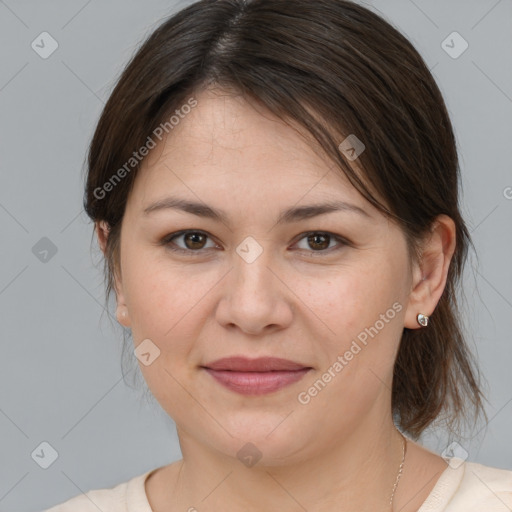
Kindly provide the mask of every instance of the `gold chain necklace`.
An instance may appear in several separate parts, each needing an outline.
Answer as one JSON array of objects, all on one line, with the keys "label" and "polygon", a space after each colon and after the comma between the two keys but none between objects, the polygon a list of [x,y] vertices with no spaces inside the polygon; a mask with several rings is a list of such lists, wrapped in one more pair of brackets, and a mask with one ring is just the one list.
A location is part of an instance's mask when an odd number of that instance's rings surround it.
[{"label": "gold chain necklace", "polygon": [[404,435],[400,432],[397,430],[400,434],[402,438],[403,446],[403,454],[402,461],[400,465],[396,480],[393,489],[390,501],[391,510],[392,510],[393,500],[400,478],[402,474],[405,458],[406,452],[406,445],[407,447],[406,441],[407,441]]}]

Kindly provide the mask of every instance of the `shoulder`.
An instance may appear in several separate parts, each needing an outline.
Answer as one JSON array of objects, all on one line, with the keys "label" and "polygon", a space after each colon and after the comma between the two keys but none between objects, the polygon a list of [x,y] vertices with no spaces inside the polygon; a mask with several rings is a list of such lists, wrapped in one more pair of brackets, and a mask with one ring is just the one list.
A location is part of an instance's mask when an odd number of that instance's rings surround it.
[{"label": "shoulder", "polygon": [[[108,488],[94,489],[73,497],[67,501],[63,502],[44,510],[43,512],[98,512],[98,510],[102,510],[110,512],[131,512],[133,506],[137,504],[139,512],[147,512],[144,507],[147,503],[144,488],[144,482],[151,471],[136,476],[129,480]],[[150,508],[148,512],[152,512]]]},{"label": "shoulder", "polygon": [[[446,508],[446,512],[457,512],[461,511],[468,512],[478,511],[495,512],[510,512],[512,509],[512,471],[483,465],[478,463],[470,462],[465,462],[462,466],[463,470],[463,474],[457,489]],[[450,471],[449,467],[446,471]]]}]

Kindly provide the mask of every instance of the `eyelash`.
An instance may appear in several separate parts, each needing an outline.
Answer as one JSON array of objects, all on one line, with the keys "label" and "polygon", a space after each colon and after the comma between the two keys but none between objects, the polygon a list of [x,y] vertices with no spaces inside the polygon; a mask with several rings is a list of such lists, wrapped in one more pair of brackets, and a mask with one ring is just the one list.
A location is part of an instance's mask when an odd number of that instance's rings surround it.
[{"label": "eyelash", "polygon": [[[206,232],[199,230],[194,230],[190,229],[188,230],[184,230],[169,234],[161,240],[160,244],[166,246],[167,249],[177,253],[185,254],[195,256],[203,255],[205,251],[212,248],[194,250],[172,247],[172,240],[181,236],[188,234],[201,234],[211,239],[210,235]],[[315,251],[311,250],[309,251],[303,250],[314,255],[330,254],[335,251],[342,249],[345,246],[349,246],[351,245],[349,241],[333,233],[324,231],[307,231],[309,232],[302,233],[300,238],[294,243],[297,243],[311,235],[328,235],[333,240],[338,242],[342,245],[337,248],[327,248],[329,249]]]}]

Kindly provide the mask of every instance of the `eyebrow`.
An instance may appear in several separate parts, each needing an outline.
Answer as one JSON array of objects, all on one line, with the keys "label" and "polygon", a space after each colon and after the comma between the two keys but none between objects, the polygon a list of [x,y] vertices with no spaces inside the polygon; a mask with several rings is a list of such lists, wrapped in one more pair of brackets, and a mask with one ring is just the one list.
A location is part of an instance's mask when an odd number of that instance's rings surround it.
[{"label": "eyebrow", "polygon": [[[176,197],[167,197],[152,203],[143,210],[144,217],[153,212],[169,209],[174,209],[183,211],[201,217],[224,223],[228,226],[230,225],[229,218],[226,212],[212,207],[204,203],[196,202]],[[295,207],[284,210],[279,216],[276,225],[295,222],[315,217],[324,214],[337,211],[343,211],[356,213],[371,219],[371,215],[363,209],[353,204],[342,201],[330,201],[326,203]]]}]

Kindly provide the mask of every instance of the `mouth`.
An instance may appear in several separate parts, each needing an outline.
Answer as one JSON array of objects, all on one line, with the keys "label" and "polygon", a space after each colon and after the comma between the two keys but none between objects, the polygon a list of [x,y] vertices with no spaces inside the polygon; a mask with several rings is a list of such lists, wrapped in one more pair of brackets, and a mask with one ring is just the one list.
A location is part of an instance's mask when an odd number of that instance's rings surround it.
[{"label": "mouth", "polygon": [[201,367],[219,383],[232,391],[246,395],[261,395],[277,391],[302,379],[312,368],[296,362],[284,359],[269,357],[250,359],[243,357],[231,357],[217,360]]}]

